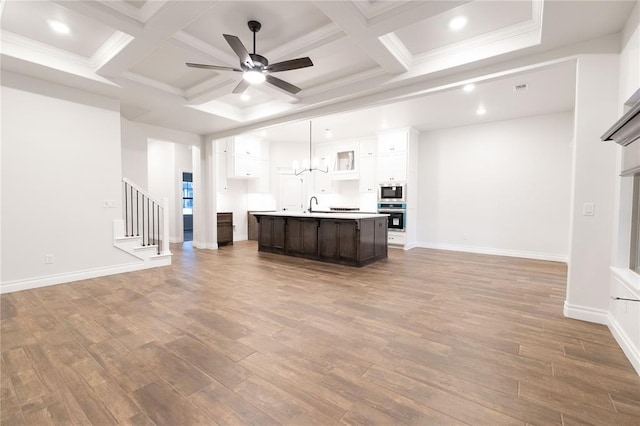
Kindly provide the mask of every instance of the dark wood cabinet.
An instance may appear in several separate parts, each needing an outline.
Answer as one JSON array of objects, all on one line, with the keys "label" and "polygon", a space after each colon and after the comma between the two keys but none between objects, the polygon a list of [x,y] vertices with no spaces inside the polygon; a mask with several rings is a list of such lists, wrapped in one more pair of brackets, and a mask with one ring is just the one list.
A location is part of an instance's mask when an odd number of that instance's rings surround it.
[{"label": "dark wood cabinet", "polygon": [[251,241],[258,241],[259,237],[259,225],[255,215],[257,213],[269,212],[273,212],[275,210],[264,210],[262,211],[249,211],[247,215],[248,220],[247,227],[247,239]]},{"label": "dark wood cabinet", "polygon": [[281,217],[270,217],[262,216],[259,222],[259,234],[258,239],[259,249],[263,248],[267,248],[271,251],[276,252],[284,252],[285,243],[285,228],[286,220]]},{"label": "dark wood cabinet", "polygon": [[298,254],[303,255],[317,256],[318,252],[318,231],[319,221],[307,219],[287,218],[286,239],[286,243],[287,253],[294,255]]},{"label": "dark wood cabinet", "polygon": [[217,241],[218,245],[233,244],[233,213],[229,212],[222,212],[217,214]]},{"label": "dark wood cabinet", "polygon": [[387,257],[387,217],[371,217],[358,219],[290,216],[282,215],[265,215],[258,213],[254,213],[259,224],[258,250],[262,251],[282,254],[348,265],[361,266]]},{"label": "dark wood cabinet", "polygon": [[357,261],[358,255],[359,235],[358,222],[354,221],[334,220],[322,220],[319,230],[319,254],[322,259],[329,259],[339,261]]}]

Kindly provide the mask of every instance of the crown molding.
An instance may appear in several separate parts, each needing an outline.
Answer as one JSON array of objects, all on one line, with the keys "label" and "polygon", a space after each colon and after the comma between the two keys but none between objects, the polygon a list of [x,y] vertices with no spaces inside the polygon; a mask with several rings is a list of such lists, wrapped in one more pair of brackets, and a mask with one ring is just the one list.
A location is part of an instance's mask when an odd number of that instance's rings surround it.
[{"label": "crown molding", "polygon": [[383,45],[398,61],[406,72],[411,66],[413,57],[411,53],[400,39],[395,33],[388,33],[388,34],[378,37],[379,40]]},{"label": "crown molding", "polygon": [[128,71],[121,74],[120,77],[150,87],[175,95],[179,96],[184,98],[185,94],[183,90],[177,88],[150,78]]},{"label": "crown molding", "polygon": [[140,8],[138,8],[121,0],[108,0],[106,1],[100,1],[99,3],[133,19],[141,23],[145,23],[157,13],[169,1],[165,0],[160,0],[146,1],[144,5]]},{"label": "crown molding", "polygon": [[[542,24],[542,0],[532,0],[532,14],[530,19],[478,36],[420,54],[413,57],[413,66],[417,66],[439,62],[449,62],[449,67],[451,67],[524,48],[539,44],[541,40]],[[493,45],[492,51],[486,52]],[[461,58],[466,56],[467,60],[461,60]],[[457,59],[456,63],[451,61]]]},{"label": "crown molding", "polygon": [[47,67],[114,86],[113,82],[96,74],[91,59],[60,49],[33,40],[4,30],[0,31],[0,38],[2,42],[2,54]]},{"label": "crown molding", "polygon": [[124,49],[130,42],[134,40],[134,37],[119,31],[115,31],[112,35],[92,56],[90,60],[93,66],[96,70],[102,67],[107,62]]},{"label": "crown molding", "polygon": [[338,25],[333,22],[309,32],[304,35],[269,51],[265,52],[265,56],[269,57],[272,62],[288,59],[292,56],[304,53],[337,40],[347,35],[342,31]]},{"label": "crown molding", "polygon": [[178,31],[173,35],[172,39],[182,43],[186,46],[206,55],[218,61],[222,62],[221,66],[228,66],[237,67],[239,64],[239,59],[235,56],[220,49],[219,49],[204,41],[183,31]]}]

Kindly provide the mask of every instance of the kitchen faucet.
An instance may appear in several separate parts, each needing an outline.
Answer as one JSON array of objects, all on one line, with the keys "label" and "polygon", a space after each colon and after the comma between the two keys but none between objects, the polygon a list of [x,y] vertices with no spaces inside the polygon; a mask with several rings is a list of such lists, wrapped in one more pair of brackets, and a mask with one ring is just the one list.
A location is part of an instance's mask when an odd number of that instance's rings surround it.
[{"label": "kitchen faucet", "polygon": [[316,204],[317,206],[318,204],[318,200],[316,196],[312,196],[310,199],[309,204],[309,213],[312,213],[312,202],[315,198]]}]

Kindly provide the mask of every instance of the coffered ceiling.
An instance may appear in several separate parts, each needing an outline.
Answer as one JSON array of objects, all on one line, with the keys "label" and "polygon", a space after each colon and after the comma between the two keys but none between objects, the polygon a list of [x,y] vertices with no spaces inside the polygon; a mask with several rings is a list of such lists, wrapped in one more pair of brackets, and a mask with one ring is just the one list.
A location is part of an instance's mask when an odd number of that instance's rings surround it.
[{"label": "coffered ceiling", "polygon": [[[442,105],[456,104],[453,89],[419,96],[421,84],[483,65],[619,32],[635,3],[631,1],[552,1],[532,0],[488,1],[411,1],[407,0],[331,1],[26,1],[10,0],[2,2],[2,68],[121,99],[121,115],[130,120],[202,134],[222,135],[313,117],[334,117],[337,122],[350,122],[332,113],[348,106],[356,109],[393,102],[385,113],[393,123],[394,107],[406,117],[409,110],[439,111],[435,99]],[[188,68],[185,61],[239,68],[239,60],[222,35],[236,35],[251,52],[253,36],[246,23],[257,19],[263,26],[256,36],[256,52],[268,58],[271,63],[307,56],[313,60],[314,67],[276,73],[278,77],[303,89],[295,95],[265,83],[248,87],[245,97],[231,92],[241,79],[241,73]],[[559,65],[555,73],[540,68],[539,90],[549,90],[551,78],[565,78],[571,86],[574,73]],[[549,104],[572,108],[572,90],[555,90],[558,100]],[[55,33],[50,25],[53,20],[67,25],[68,33]],[[453,18],[466,18],[466,25],[458,30],[449,28]],[[522,111],[538,111],[538,105]]]}]

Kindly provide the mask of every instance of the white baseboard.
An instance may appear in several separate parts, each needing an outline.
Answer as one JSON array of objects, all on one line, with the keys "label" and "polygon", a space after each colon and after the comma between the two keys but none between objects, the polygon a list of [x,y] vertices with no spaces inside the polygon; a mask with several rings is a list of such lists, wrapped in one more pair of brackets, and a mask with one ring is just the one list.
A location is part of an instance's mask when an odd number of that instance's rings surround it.
[{"label": "white baseboard", "polygon": [[563,312],[565,317],[571,318],[594,323],[606,325],[608,324],[608,316],[609,314],[607,310],[597,309],[578,305],[574,305],[570,304],[565,300]]},{"label": "white baseboard", "polygon": [[610,331],[625,354],[638,374],[640,376],[640,349],[633,342],[626,333],[614,316],[610,312],[607,316],[607,325]]},{"label": "white baseboard", "polygon": [[523,251],[503,249],[471,246],[464,246],[452,244],[419,242],[412,247],[429,248],[434,249],[485,254],[501,256],[524,258],[538,260],[554,261],[568,263],[568,255],[562,255],[546,253]]},{"label": "white baseboard", "polygon": [[166,266],[171,265],[171,257],[164,257],[166,258],[154,260],[153,262],[139,262],[103,268],[90,269],[68,273],[5,282],[0,283],[0,294],[60,284],[123,273],[130,272],[162,266]]},{"label": "white baseboard", "polygon": [[217,243],[206,243],[193,240],[192,245],[194,248],[203,249],[215,250],[219,248]]}]

